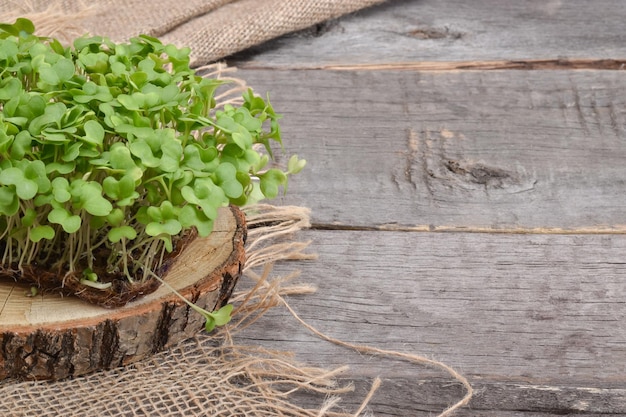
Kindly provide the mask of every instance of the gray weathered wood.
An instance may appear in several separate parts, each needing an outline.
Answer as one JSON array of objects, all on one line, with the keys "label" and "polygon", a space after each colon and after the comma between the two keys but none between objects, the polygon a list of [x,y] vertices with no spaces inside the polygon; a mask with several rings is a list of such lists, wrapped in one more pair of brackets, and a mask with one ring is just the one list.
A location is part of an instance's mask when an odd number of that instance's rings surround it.
[{"label": "gray weathered wood", "polygon": [[[484,410],[524,411],[538,415],[573,413],[626,413],[626,306],[624,302],[626,237],[619,235],[544,235],[457,233],[418,233],[367,231],[322,231],[306,231],[301,238],[313,238],[312,251],[319,253],[319,260],[279,266],[277,272],[302,268],[302,279],[319,287],[318,293],[288,300],[302,318],[326,334],[353,343],[419,354],[445,362],[467,376],[478,390],[471,407]],[[312,335],[281,309],[276,309],[236,338],[251,343],[296,352],[296,357],[308,363],[326,366],[349,364],[351,369],[348,376],[359,380],[380,376],[386,381],[371,407],[377,415],[424,415],[444,408],[462,396],[463,388],[440,371],[400,361],[358,354],[323,341]],[[357,404],[361,397],[355,396],[348,404]],[[368,389],[363,382],[358,392]]]},{"label": "gray weathered wood", "polygon": [[569,1],[550,0],[514,1],[482,0],[469,2],[461,0],[410,0],[400,1],[396,0],[310,29],[306,31],[283,37],[249,50],[234,57],[231,62],[242,67],[301,68],[322,68],[347,66],[414,62],[485,61],[552,59],[626,59],[626,33],[624,29],[626,10],[621,0]]},{"label": "gray weathered wood", "polygon": [[541,71],[449,72],[364,71],[360,72],[244,70],[238,73],[261,93],[269,90],[274,107],[283,114],[283,136],[290,152],[296,152],[309,161],[307,169],[290,183],[288,196],[282,202],[312,207],[313,221],[319,225],[429,230],[454,229],[549,232],[560,231],[594,232],[601,231],[625,232],[626,180],[626,87],[622,71]]},{"label": "gray weathered wood", "polygon": [[[571,416],[592,416],[623,415],[626,402],[626,389],[605,389],[546,385],[512,384],[491,381],[485,382],[479,381],[474,383],[476,394],[470,405],[454,414],[455,417],[526,417],[566,415]],[[433,416],[460,399],[464,393],[461,385],[434,378],[424,379],[419,377],[413,378],[391,378],[383,379],[381,387],[372,400],[367,411],[376,416]],[[347,412],[357,409],[370,388],[373,381],[364,379],[340,379],[341,384],[354,384],[354,392],[342,396],[341,405]],[[315,407],[317,398],[304,395],[300,395],[298,399],[301,403]]]},{"label": "gray weathered wood", "polygon": [[[468,376],[476,391],[473,401],[456,416],[529,417],[626,415],[626,260],[626,220],[626,84],[621,70],[626,58],[626,9],[620,0],[500,2],[496,0],[394,1],[254,48],[228,60],[243,69],[239,75],[259,92],[269,91],[275,108],[285,116],[282,125],[287,148],[310,161],[306,170],[289,184],[289,195],[279,202],[312,207],[314,230],[303,235],[314,240],[312,251],[320,253],[319,261],[280,266],[278,271],[302,268],[304,281],[319,285],[318,294],[288,299],[303,318],[327,334],[349,342],[422,355],[442,361]],[[389,416],[432,416],[462,397],[463,389],[443,372],[394,360],[355,353],[312,336],[281,309],[275,309],[242,335],[247,342],[292,351],[303,361],[324,366],[351,364],[346,380],[355,380],[356,394],[342,399],[347,411],[354,411],[367,392],[371,378],[380,375],[384,382],[364,415]],[[489,71],[508,68],[528,71]],[[318,404],[304,396],[303,403]]]}]

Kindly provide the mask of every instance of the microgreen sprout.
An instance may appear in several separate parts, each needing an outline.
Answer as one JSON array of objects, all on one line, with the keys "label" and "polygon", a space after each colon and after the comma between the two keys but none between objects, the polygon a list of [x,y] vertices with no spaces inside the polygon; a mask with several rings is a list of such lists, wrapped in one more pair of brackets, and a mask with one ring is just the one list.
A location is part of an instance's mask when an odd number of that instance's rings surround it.
[{"label": "microgreen sprout", "polygon": [[233,309],[233,304],[227,304],[215,311],[211,312],[208,311],[191,302],[170,285],[166,281],[155,275],[154,277],[191,308],[205,318],[205,330],[210,333],[217,326],[222,326],[230,322]]},{"label": "microgreen sprout", "polygon": [[[13,24],[0,24],[0,251],[2,271],[14,274],[34,266],[59,273],[61,284],[72,278],[91,288],[106,290],[112,285],[104,276],[120,276],[132,283],[151,280],[181,237],[194,228],[200,237],[210,235],[219,207],[231,204],[242,206],[256,199],[277,197],[281,187],[286,190],[287,178],[303,169],[305,161],[292,156],[285,171],[271,165],[273,143],[282,146],[278,116],[269,101],[247,90],[240,105],[216,106],[215,93],[225,82],[219,79],[200,77],[189,65],[189,49],[162,44],[158,39],[142,35],[118,44],[105,37],[80,37],[69,47],[52,38],[36,36],[32,22],[20,18]],[[228,311],[202,314],[216,324],[223,323]]]}]

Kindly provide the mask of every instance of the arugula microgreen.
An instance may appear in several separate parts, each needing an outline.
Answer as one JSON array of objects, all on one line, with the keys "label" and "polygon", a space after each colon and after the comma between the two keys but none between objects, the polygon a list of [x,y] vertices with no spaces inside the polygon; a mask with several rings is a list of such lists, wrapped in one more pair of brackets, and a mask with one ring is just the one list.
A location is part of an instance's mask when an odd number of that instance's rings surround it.
[{"label": "arugula microgreen", "polygon": [[[26,266],[34,265],[61,272],[60,281],[74,277],[88,287],[106,290],[111,284],[103,280],[94,262],[105,253],[107,274],[120,274],[130,282],[151,280],[160,267],[166,253],[173,251],[177,239],[192,228],[201,236],[210,235],[219,207],[231,204],[242,206],[258,198],[275,198],[287,184],[287,177],[300,171],[306,162],[292,156],[285,171],[271,166],[273,143],[282,146],[278,118],[270,102],[249,90],[244,93],[242,106],[227,105],[216,109],[215,94],[225,81],[199,76],[189,65],[189,49],[162,44],[158,39],[142,35],[120,44],[103,37],[80,37],[69,47],[52,38],[36,36],[33,23],[21,18],[12,24],[0,24],[0,251],[4,271],[23,271]],[[215,313],[200,311],[207,319],[207,329],[223,323],[231,311],[227,308]]]}]

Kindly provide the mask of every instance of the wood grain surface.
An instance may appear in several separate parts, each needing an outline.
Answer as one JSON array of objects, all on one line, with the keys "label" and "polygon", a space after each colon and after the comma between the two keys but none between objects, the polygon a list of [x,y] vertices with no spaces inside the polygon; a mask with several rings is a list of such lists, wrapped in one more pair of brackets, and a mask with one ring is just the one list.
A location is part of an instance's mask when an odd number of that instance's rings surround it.
[{"label": "wood grain surface", "polygon": [[299,71],[245,70],[239,74],[261,92],[270,91],[273,104],[284,113],[283,134],[290,149],[310,161],[307,169],[290,186],[284,203],[308,205],[313,211],[313,221],[320,226],[372,227],[384,229],[534,231],[625,232],[624,208],[626,201],[626,146],[626,87],[622,71],[443,71],[439,72],[373,71]]},{"label": "wood grain surface", "polygon": [[[420,354],[451,364],[477,384],[477,398],[471,403],[477,407],[498,406],[500,410],[540,411],[547,392],[560,401],[553,409],[576,411],[575,399],[588,403],[587,412],[626,412],[626,307],[624,300],[626,236],[618,235],[564,235],[351,231],[315,230],[306,233],[320,257],[318,261],[299,264],[303,279],[318,286],[317,294],[289,300],[303,319],[325,333],[351,343]],[[432,401],[434,412],[462,396],[462,386],[454,384],[437,400],[437,387],[452,383],[442,372],[393,360],[352,353],[347,349],[320,341],[283,312],[275,310],[257,326],[249,328],[248,343],[261,343],[276,349],[294,350],[305,362],[339,366],[348,362],[352,374],[365,377],[381,376],[384,380],[378,401],[405,401],[397,416]]]},{"label": "wood grain surface", "polygon": [[[444,362],[468,377],[476,392],[471,403],[455,415],[493,417],[626,416],[626,74],[623,70],[626,56],[626,9],[619,0],[522,2],[409,0],[391,2],[275,40],[232,57],[228,62],[241,68],[238,75],[263,95],[268,90],[274,106],[281,114],[286,149],[308,159],[308,167],[289,184],[289,194],[280,202],[311,207],[313,227],[300,237],[312,240],[311,252],[320,254],[319,260],[279,266],[278,273],[301,269],[301,280],[317,285],[318,293],[287,300],[302,318],[326,334],[355,344],[419,354]],[[277,309],[240,335],[246,342],[295,352],[302,361],[322,366],[351,365],[343,380],[354,382],[355,392],[340,402],[347,412],[357,409],[375,376],[384,381],[362,416],[433,416],[463,397],[463,387],[440,370],[356,352],[325,342],[307,331],[286,311]],[[315,401],[303,394],[301,402],[315,406]]]},{"label": "wood grain surface", "polygon": [[624,8],[622,0],[538,0],[516,1],[483,0],[469,2],[462,0],[393,0],[378,6],[358,12],[348,17],[324,23],[311,28],[250,49],[232,58],[231,61],[241,67],[256,68],[328,68],[433,62],[468,62],[511,61],[516,62],[547,60],[556,63],[565,60],[625,60],[626,56],[624,41]]}]

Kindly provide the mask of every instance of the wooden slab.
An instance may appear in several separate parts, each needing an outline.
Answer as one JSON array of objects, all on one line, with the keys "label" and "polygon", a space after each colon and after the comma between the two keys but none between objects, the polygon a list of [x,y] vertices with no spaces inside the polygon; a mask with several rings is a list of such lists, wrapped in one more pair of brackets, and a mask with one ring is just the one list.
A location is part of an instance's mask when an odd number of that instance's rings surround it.
[{"label": "wooden slab", "polygon": [[[553,235],[313,230],[304,233],[302,239],[313,239],[312,251],[319,254],[319,260],[279,266],[276,273],[302,269],[302,281],[318,286],[318,293],[301,297],[289,297],[288,301],[303,319],[328,335],[352,343],[416,354],[442,361],[465,375],[475,387],[476,394],[464,416],[480,415],[477,410],[488,410],[497,416],[499,410],[540,415],[588,413],[626,415],[626,304],[624,300],[626,235]],[[249,343],[296,352],[296,357],[308,363],[331,367],[348,364],[350,369],[345,378],[356,378],[358,395],[346,397],[341,404],[357,405],[367,392],[368,378],[383,377],[383,386],[370,405],[370,411],[379,416],[432,415],[463,397],[463,387],[440,371],[378,356],[362,355],[320,340],[297,323],[285,310],[277,309],[236,337]]]},{"label": "wooden slab", "polygon": [[[0,290],[0,378],[13,377],[44,379],[81,375],[92,371],[129,364],[190,337],[203,327],[204,319],[192,310],[165,286],[161,286],[157,291],[118,309],[111,310],[88,304],[76,298],[49,294],[27,297],[28,287],[14,282],[1,282]],[[237,208],[222,208],[215,223],[214,230],[207,238],[195,238],[175,261],[165,278],[168,283],[185,297],[201,307],[211,311],[225,304],[242,270],[244,259],[245,217]]]},{"label": "wooden slab", "polygon": [[[461,67],[469,65],[484,66],[491,61],[506,66],[516,63],[550,61],[555,68],[565,61],[586,61],[590,63],[605,60],[623,62],[626,57],[626,46],[623,33],[626,11],[621,0],[596,0],[591,2],[582,0],[537,0],[503,3],[497,0],[466,1],[462,0],[394,0],[340,19],[318,25],[305,31],[286,36],[236,55],[229,60],[234,65],[249,68],[351,68],[405,64],[411,66],[438,63],[462,63]],[[605,66],[612,66],[611,62],[605,62]]]},{"label": "wooden slab", "polygon": [[432,72],[376,70],[355,72],[243,70],[237,73],[259,92],[269,91],[273,105],[283,116],[283,136],[289,152],[295,152],[308,161],[307,169],[290,183],[288,196],[280,202],[307,206],[312,209],[312,219],[317,227],[375,228],[389,230],[457,230],[548,233],[626,233],[624,213],[626,202],[626,86],[621,71],[448,71]]}]

